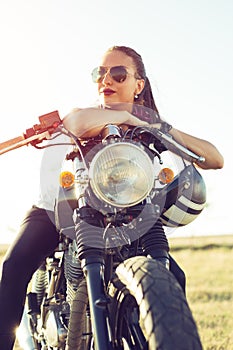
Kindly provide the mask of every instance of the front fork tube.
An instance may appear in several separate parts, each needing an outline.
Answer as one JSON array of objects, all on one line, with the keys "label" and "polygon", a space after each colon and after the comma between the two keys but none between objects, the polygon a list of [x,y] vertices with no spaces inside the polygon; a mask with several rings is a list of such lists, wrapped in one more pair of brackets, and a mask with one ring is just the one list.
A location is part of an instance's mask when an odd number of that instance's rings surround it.
[{"label": "front fork tube", "polygon": [[91,317],[92,328],[94,339],[94,346],[96,350],[113,350],[111,331],[109,323],[108,310],[108,299],[105,292],[104,271],[104,262],[102,258],[89,257],[89,258],[82,260],[83,269],[86,279],[89,302]]},{"label": "front fork tube", "polygon": [[91,236],[91,241],[96,242],[101,242],[103,238],[97,228],[96,228],[101,221],[101,215],[95,210],[86,206],[85,197],[80,195],[79,204],[79,209],[74,214],[74,221],[76,225],[76,235],[79,254],[84,275],[86,279],[91,321],[95,350],[113,350],[112,339],[108,313],[108,300],[106,292],[104,275],[105,263],[103,251],[104,249],[104,244],[99,248],[88,249],[91,247],[86,246],[87,241],[86,240],[87,235]]}]

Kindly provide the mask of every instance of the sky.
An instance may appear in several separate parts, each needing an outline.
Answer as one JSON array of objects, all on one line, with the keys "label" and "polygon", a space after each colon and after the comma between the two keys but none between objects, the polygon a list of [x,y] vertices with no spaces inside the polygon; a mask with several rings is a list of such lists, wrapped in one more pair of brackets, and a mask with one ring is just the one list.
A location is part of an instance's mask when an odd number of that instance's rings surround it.
[{"label": "sky", "polygon": [[[208,205],[201,215],[191,224],[174,232],[179,235],[218,234],[232,233],[231,212],[232,189],[231,185],[233,166],[231,160],[232,145],[233,85],[233,24],[232,20],[233,4],[232,0],[155,0],[133,1],[119,0],[115,3],[103,0],[98,1],[60,0],[0,0],[0,121],[0,143],[22,134],[27,129],[38,123],[39,116],[55,110],[63,117],[74,107],[86,107],[96,102],[96,86],[92,83],[90,73],[93,68],[98,65],[100,57],[111,45],[124,45],[132,47],[142,55],[150,81],[156,102],[163,118],[178,129],[208,140],[216,145],[225,158],[225,167],[221,170],[210,170],[201,172],[207,184]],[[0,156],[1,209],[0,232],[0,242],[8,242],[13,238],[24,213],[33,203],[38,191],[40,166],[42,152],[29,146],[18,149]]]}]

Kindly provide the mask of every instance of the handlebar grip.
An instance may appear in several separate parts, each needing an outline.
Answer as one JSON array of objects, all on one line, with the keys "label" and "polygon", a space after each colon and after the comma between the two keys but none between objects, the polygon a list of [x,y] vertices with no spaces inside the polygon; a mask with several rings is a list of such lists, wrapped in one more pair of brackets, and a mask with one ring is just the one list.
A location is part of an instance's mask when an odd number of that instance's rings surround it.
[{"label": "handlebar grip", "polygon": [[18,148],[19,147],[21,146],[21,141],[24,141],[25,139],[24,135],[20,135],[22,136],[19,136],[15,138],[8,140],[4,142],[0,143],[0,154],[2,154],[13,148],[17,148],[17,144],[19,144]]}]

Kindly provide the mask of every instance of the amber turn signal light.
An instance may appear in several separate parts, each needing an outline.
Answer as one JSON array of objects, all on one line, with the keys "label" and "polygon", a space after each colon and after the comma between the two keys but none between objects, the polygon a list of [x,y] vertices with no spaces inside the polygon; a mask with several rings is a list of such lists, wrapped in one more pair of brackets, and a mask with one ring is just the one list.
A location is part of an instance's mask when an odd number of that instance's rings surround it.
[{"label": "amber turn signal light", "polygon": [[167,184],[171,182],[174,178],[174,173],[172,169],[168,168],[164,168],[162,169],[161,169],[158,175],[158,178],[161,184]]},{"label": "amber turn signal light", "polygon": [[68,171],[63,171],[60,175],[60,183],[61,187],[66,188],[71,187],[74,183],[75,178],[74,174]]}]

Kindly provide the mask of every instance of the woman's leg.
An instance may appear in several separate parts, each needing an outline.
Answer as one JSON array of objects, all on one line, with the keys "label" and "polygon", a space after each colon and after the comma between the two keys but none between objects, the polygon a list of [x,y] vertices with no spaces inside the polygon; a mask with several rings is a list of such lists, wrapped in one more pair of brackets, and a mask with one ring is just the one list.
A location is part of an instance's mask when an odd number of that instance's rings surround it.
[{"label": "woman's leg", "polygon": [[15,331],[21,320],[26,294],[28,284],[32,275],[42,262],[56,247],[58,243],[59,236],[54,225],[53,213],[40,208],[33,207],[27,214],[23,221],[18,235],[14,243],[7,252],[3,263],[1,280],[0,281],[0,338],[1,350],[12,350],[15,339]]}]

